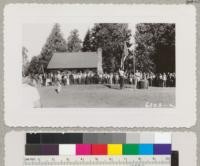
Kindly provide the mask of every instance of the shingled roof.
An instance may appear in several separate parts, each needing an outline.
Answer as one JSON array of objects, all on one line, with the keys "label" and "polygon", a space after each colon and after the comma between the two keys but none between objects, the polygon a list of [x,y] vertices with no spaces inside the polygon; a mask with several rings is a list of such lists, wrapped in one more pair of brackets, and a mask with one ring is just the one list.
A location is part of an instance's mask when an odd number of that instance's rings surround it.
[{"label": "shingled roof", "polygon": [[62,53],[54,53],[47,67],[47,69],[68,69],[85,68],[97,68],[98,62],[98,56],[97,52],[74,52],[72,53],[66,52]]}]

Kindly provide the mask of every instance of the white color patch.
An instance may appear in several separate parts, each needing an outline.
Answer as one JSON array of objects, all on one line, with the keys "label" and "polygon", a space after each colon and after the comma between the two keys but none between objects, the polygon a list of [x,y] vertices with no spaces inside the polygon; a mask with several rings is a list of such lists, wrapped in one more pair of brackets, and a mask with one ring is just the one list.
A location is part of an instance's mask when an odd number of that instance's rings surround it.
[{"label": "white color patch", "polygon": [[59,144],[59,155],[76,155],[76,145],[74,144]]},{"label": "white color patch", "polygon": [[171,133],[168,133],[162,132],[160,133],[155,133],[154,142],[156,144],[171,144],[172,140],[171,139]]}]

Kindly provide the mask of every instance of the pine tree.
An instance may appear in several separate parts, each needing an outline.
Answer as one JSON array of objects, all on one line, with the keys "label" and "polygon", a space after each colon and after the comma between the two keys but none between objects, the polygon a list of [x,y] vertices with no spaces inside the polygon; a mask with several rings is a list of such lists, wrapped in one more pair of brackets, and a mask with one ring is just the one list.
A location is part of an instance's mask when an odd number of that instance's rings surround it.
[{"label": "pine tree", "polygon": [[66,41],[63,36],[60,29],[60,26],[57,22],[53,27],[53,28],[42,49],[40,55],[37,56],[32,58],[32,59],[29,66],[29,73],[39,73],[41,72],[41,68],[46,69],[49,62],[54,52],[66,52],[67,50],[67,45]]},{"label": "pine tree", "polygon": [[28,74],[29,63],[28,56],[28,49],[27,48],[23,46],[22,49],[22,75],[25,76]]},{"label": "pine tree", "polygon": [[80,51],[82,47],[81,44],[82,42],[79,38],[78,30],[77,29],[73,29],[75,30],[72,30],[69,37],[68,36],[67,48],[68,46],[68,51],[71,52],[76,52]]},{"label": "pine tree", "polygon": [[86,34],[83,42],[83,46],[82,51],[85,52],[89,52],[94,50],[92,43],[92,39],[91,36],[92,38],[91,33],[89,29],[88,30]]},{"label": "pine tree", "polygon": [[47,65],[52,56],[54,52],[66,52],[67,50],[67,45],[66,41],[63,36],[60,29],[60,25],[57,23],[56,23],[53,28],[43,48],[42,49],[41,54],[41,58],[46,61],[46,63]]}]

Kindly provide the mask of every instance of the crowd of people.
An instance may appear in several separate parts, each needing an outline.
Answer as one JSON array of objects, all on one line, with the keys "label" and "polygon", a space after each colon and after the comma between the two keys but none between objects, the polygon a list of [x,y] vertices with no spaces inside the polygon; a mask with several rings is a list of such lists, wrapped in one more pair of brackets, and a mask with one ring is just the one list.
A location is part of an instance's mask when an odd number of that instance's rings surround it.
[{"label": "crowd of people", "polygon": [[147,73],[143,73],[139,71],[136,71],[135,74],[131,73],[125,72],[121,75],[120,72],[108,73],[103,73],[99,74],[95,72],[91,71],[83,72],[63,72],[57,71],[55,72],[50,72],[41,74],[37,74],[31,75],[32,79],[35,81],[37,85],[44,86],[52,86],[60,84],[60,85],[64,86],[78,84],[111,84],[109,85],[116,84],[120,84],[120,80],[122,76],[123,78],[124,84],[134,84],[132,85],[138,84],[141,80],[148,82],[148,86],[167,87],[175,87],[176,81],[176,77],[175,73],[151,73],[153,72]]}]

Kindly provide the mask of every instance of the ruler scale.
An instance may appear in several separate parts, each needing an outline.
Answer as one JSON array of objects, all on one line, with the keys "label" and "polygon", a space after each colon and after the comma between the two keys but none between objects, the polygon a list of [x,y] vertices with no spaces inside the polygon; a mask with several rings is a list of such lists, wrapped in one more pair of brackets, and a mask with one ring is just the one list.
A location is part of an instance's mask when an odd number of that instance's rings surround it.
[{"label": "ruler scale", "polygon": [[111,156],[113,157],[104,156],[98,157],[100,156],[58,156],[54,157],[48,156],[37,156],[33,157],[29,156],[26,156],[24,160],[24,165],[27,166],[57,166],[57,165],[61,166],[65,166],[69,165],[76,166],[80,165],[89,166],[93,165],[97,166],[102,165],[114,165],[133,166],[155,166],[153,165],[160,166],[170,166],[171,164],[171,156],[167,155],[165,156],[157,156],[156,158],[153,156]]}]

